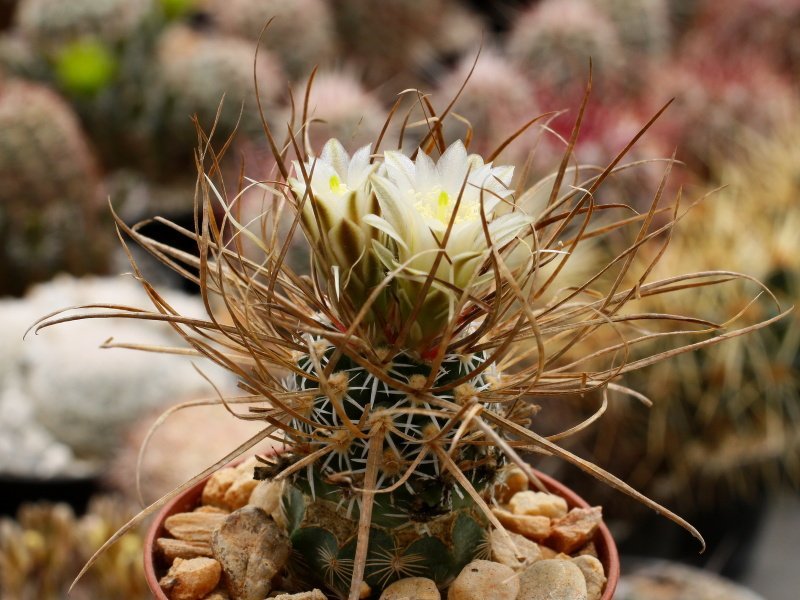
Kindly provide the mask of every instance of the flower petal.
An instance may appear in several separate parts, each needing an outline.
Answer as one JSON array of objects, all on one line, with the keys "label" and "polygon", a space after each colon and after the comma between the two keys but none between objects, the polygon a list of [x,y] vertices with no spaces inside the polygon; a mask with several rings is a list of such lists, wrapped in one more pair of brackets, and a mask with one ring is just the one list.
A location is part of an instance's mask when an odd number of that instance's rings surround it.
[{"label": "flower petal", "polygon": [[441,182],[442,187],[452,193],[457,193],[465,180],[469,166],[467,160],[467,153],[462,141],[458,140],[447,148],[440,158],[437,165],[437,169]]},{"label": "flower petal", "polygon": [[370,165],[371,148],[371,144],[357,150],[350,160],[345,179],[347,184],[350,189],[360,188],[364,185],[369,175],[378,165]]},{"label": "flower petal", "polygon": [[348,167],[350,158],[344,146],[336,139],[332,137],[324,146],[320,155],[320,160],[330,165],[342,179],[346,179],[348,174]]}]

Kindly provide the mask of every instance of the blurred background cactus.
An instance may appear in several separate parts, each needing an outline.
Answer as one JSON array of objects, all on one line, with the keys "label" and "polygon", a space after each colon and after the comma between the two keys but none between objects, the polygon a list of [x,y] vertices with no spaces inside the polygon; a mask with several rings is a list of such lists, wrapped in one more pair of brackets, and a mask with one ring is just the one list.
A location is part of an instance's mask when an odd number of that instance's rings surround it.
[{"label": "blurred background cactus", "polygon": [[[647,439],[636,440],[634,435],[620,435],[609,427],[598,442],[601,454],[618,463],[619,456],[628,456],[631,480],[675,505],[684,504],[688,509],[759,497],[767,486],[800,484],[800,323],[796,315],[767,331],[700,354],[678,357],[676,369],[653,368],[637,384],[651,397],[660,399],[648,410],[617,407],[613,421],[619,421],[618,431],[638,431],[625,420],[648,417]],[[800,239],[797,235],[800,207],[797,202],[800,147],[797,143],[798,122],[796,108],[787,106],[782,130],[766,135],[760,130],[743,132],[739,145],[715,161],[714,180],[727,186],[706,199],[673,240],[674,250],[663,266],[692,265],[698,270],[713,270],[733,259],[748,274],[769,283],[784,305],[796,305],[800,299]],[[749,304],[736,286],[727,286],[703,296],[702,307],[709,317],[728,309],[758,313],[763,307]],[[679,442],[685,451],[676,454],[672,449]],[[655,312],[664,307],[653,304]]]},{"label": "blurred background cactus", "polygon": [[[471,73],[454,111],[467,122],[451,118],[445,125],[445,133],[448,139],[465,136],[469,129],[472,133],[472,143],[470,149],[485,156],[491,153],[535,115],[539,113],[533,87],[518,67],[509,63],[500,51],[493,49],[485,49],[476,64],[474,56],[465,56],[448,75],[441,80],[435,92],[435,96],[439,102],[446,102],[455,97]],[[515,143],[502,155],[505,160],[518,164],[524,163],[528,153],[536,146],[536,138],[542,134],[541,129],[533,129],[523,138],[527,143]]]},{"label": "blurred background cactus", "polygon": [[[0,516],[0,584],[5,598],[17,600],[60,600],[65,597],[76,571],[96,550],[136,512],[133,505],[117,497],[98,497],[90,504],[85,515],[78,517],[68,505],[41,503],[24,505],[13,519]],[[128,600],[143,600],[150,597],[145,581],[142,562],[143,534],[136,530],[124,535],[119,544],[101,558],[102,566],[78,584],[69,597],[84,600],[95,598],[116,598]]]},{"label": "blurred background cactus", "polygon": [[615,25],[621,42],[629,57],[635,61],[639,61],[643,58],[658,58],[667,54],[670,48],[671,32],[669,9],[670,2],[666,0],[599,0],[598,4],[604,14],[608,15]]},{"label": "blurred background cactus", "polygon": [[107,227],[101,227],[102,195],[98,162],[72,108],[52,91],[38,84],[10,79],[0,81],[0,203],[0,290],[6,294],[21,294],[31,282],[46,280],[64,269],[78,274],[104,271],[112,237]]},{"label": "blurred background cactus", "polygon": [[68,43],[84,38],[92,38],[113,46],[127,41],[144,22],[153,8],[154,0],[76,0],[65,3],[58,0],[21,0],[17,12],[17,24],[21,33],[49,55],[56,55]]},{"label": "blurred background cactus", "polygon": [[611,18],[589,0],[544,0],[534,4],[518,17],[508,37],[507,48],[509,58],[526,71],[526,75],[535,79],[539,88],[545,88],[550,100],[563,102],[564,97],[575,100],[583,90],[588,77],[589,58],[592,62],[596,80],[604,88],[616,84],[619,71],[627,56],[623,51],[618,32]]},{"label": "blurred background cactus", "polygon": [[266,49],[277,55],[292,80],[306,77],[315,66],[323,67],[336,64],[339,55],[332,14],[333,5],[323,0],[296,0],[289,2],[278,0],[201,0],[198,8],[206,12],[212,24],[222,32],[255,42],[267,22],[274,18],[270,26],[264,33],[263,44]]}]

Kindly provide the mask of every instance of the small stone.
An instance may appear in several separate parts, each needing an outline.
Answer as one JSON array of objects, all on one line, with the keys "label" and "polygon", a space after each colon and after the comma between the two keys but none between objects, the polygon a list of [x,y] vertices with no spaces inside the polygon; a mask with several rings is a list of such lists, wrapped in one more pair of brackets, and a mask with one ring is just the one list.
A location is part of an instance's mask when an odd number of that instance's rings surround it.
[{"label": "small stone", "polygon": [[510,500],[509,505],[511,512],[518,515],[544,516],[554,519],[560,519],[567,515],[568,509],[567,503],[565,499],[556,495],[543,492],[523,491],[515,494]]},{"label": "small stone", "polygon": [[202,599],[204,600],[230,600],[229,594],[223,590],[216,590],[207,596]]},{"label": "small stone", "polygon": [[[507,532],[507,537],[499,530],[495,529],[490,533],[490,541],[492,561],[505,565],[516,571],[523,569],[542,558],[542,550],[539,545],[525,537],[513,532]],[[509,537],[515,547],[508,543]],[[518,558],[517,554],[522,555]]]},{"label": "small stone", "polygon": [[227,508],[224,500],[226,491],[240,477],[240,472],[234,468],[228,467],[216,471],[208,480],[203,490],[201,502],[205,505],[209,505],[222,508]]},{"label": "small stone", "polygon": [[260,481],[253,490],[249,499],[248,504],[260,508],[270,515],[280,510],[280,505],[284,487],[283,482],[269,481]]},{"label": "small stone", "polygon": [[252,479],[254,478],[254,468],[260,464],[258,460],[255,456],[251,456],[235,467],[236,471],[241,475],[245,475]]},{"label": "small stone", "polygon": [[572,509],[565,517],[554,522],[551,534],[547,540],[547,544],[557,551],[569,554],[592,540],[598,527],[602,520],[602,507],[593,507],[584,509],[580,508]]},{"label": "small stone", "polygon": [[304,592],[293,594],[280,594],[272,598],[272,600],[327,600],[326,596],[318,589],[315,589],[309,592]]},{"label": "small stone", "polygon": [[597,550],[596,546],[594,542],[590,541],[576,552],[572,553],[576,556],[583,556],[585,555],[592,556],[599,559],[599,554]]},{"label": "small stone", "polygon": [[164,525],[167,531],[176,539],[193,542],[210,543],[212,532],[224,522],[227,516],[225,514],[202,512],[194,512],[190,513],[179,513],[172,515],[166,519]]},{"label": "small stone", "polygon": [[477,560],[468,564],[455,579],[451,585],[448,594],[448,600],[485,600],[489,599],[496,600],[516,600],[520,590],[520,583],[519,578],[510,567],[493,562],[482,560]]},{"label": "small stone", "polygon": [[587,593],[587,600],[600,600],[607,580],[603,566],[597,558],[589,555],[584,555],[575,558],[571,561],[582,571],[586,583]]},{"label": "small stone", "polygon": [[213,559],[201,557],[187,560],[176,558],[167,574],[158,583],[170,600],[199,600],[216,588],[220,580],[221,570],[220,563]]},{"label": "small stone", "polygon": [[198,513],[221,514],[225,515],[229,514],[231,511],[227,509],[209,505],[203,505],[196,508],[193,512]]},{"label": "small stone", "polygon": [[233,600],[263,600],[270,591],[273,579],[285,566],[291,550],[291,545],[285,533],[259,508],[247,506],[228,515],[223,523],[212,535],[212,548],[214,555],[221,564],[229,593]]},{"label": "small stone", "polygon": [[520,590],[517,600],[587,600],[587,586],[583,575],[579,567],[569,561],[559,560],[543,560],[535,563],[520,575]]},{"label": "small stone", "polygon": [[209,542],[193,542],[170,538],[158,538],[155,545],[170,564],[177,558],[188,559],[199,557],[211,557],[212,554],[209,537]]},{"label": "small stone", "polygon": [[542,559],[553,559],[563,554],[557,552],[545,544],[541,544],[540,548],[542,555]]},{"label": "small stone", "polygon": [[551,532],[551,518],[542,516],[516,515],[502,508],[492,508],[493,513],[505,528],[535,541],[541,541],[547,539]]},{"label": "small stone", "polygon": [[519,467],[513,466],[503,470],[500,476],[501,482],[496,488],[495,492],[498,500],[503,503],[507,503],[516,493],[523,491],[528,490],[529,484],[527,475]]},{"label": "small stone", "polygon": [[360,600],[365,600],[369,598],[372,594],[372,590],[368,583],[362,581],[361,583],[359,597]]},{"label": "small stone", "polygon": [[415,577],[398,580],[386,588],[381,595],[379,600],[441,600],[441,596],[434,581],[426,578]]},{"label": "small stone", "polygon": [[226,507],[232,510],[237,510],[247,505],[253,491],[259,482],[252,477],[252,474],[240,473],[238,478],[229,486],[224,495],[223,500]]}]

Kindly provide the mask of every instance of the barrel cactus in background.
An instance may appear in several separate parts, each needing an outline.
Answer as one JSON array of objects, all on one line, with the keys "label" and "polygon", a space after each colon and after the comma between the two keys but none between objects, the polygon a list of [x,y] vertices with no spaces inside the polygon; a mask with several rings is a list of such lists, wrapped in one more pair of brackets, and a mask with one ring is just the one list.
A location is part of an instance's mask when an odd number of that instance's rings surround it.
[{"label": "barrel cactus in background", "polygon": [[[351,149],[357,148],[376,138],[385,122],[385,111],[381,102],[375,95],[365,88],[364,83],[351,71],[344,70],[334,71],[329,70],[318,73],[309,92],[308,113],[308,134],[313,147],[318,147],[332,137],[339,139]],[[302,105],[305,94],[305,86],[299,86],[294,90],[296,117],[298,127],[302,116]],[[285,121],[290,117],[287,112]]]},{"label": "barrel cactus in background", "polygon": [[50,68],[48,63],[43,56],[39,54],[31,42],[12,30],[0,32],[0,76],[25,78],[31,80],[42,80],[47,78]]},{"label": "barrel cactus in background", "polygon": [[346,0],[336,3],[335,20],[341,47],[345,55],[361,70],[368,85],[375,86],[391,83],[385,88],[386,92],[417,86],[421,83],[420,73],[425,64],[434,59],[435,37],[442,35],[441,29],[452,0],[387,0],[377,3],[371,0]]},{"label": "barrel cactus in background", "polygon": [[684,57],[671,62],[652,74],[653,84],[648,84],[644,102],[655,108],[674,96],[676,106],[655,126],[653,140],[662,145],[662,154],[668,154],[677,148],[677,158],[687,163],[692,173],[707,177],[713,161],[737,146],[742,130],[753,129],[769,132],[780,130],[785,116],[784,107],[795,98],[796,90],[790,78],[777,71],[758,56],[742,56],[723,62],[709,60],[703,48],[688,41],[684,45]]},{"label": "barrel cactus in background", "polygon": [[[679,501],[705,508],[756,496],[764,488],[781,483],[800,485],[800,321],[796,314],[746,340],[738,340],[697,355],[679,357],[680,379],[662,367],[655,368],[641,384],[642,389],[665,392],[663,401],[652,406],[646,441],[636,436],[620,436],[609,448],[616,458],[630,456],[637,466],[631,467],[635,483],[666,501]],[[734,259],[747,274],[765,281],[784,304],[796,306],[800,297],[800,240],[796,234],[800,221],[800,208],[797,203],[800,178],[800,149],[796,143],[800,128],[796,105],[786,106],[780,130],[767,135],[744,128],[734,149],[729,148],[727,156],[714,162],[713,176],[727,186],[704,202],[695,221],[689,219],[673,241],[675,251],[664,268],[677,263],[699,269],[714,269]],[[764,308],[761,304],[752,306],[740,288],[728,285],[704,291],[701,302],[708,313],[745,310],[757,316]],[[669,450],[677,442],[686,450],[676,454]],[[742,232],[742,224],[747,223],[747,234]],[[702,235],[714,230],[714,236]]]},{"label": "barrel cactus in background", "polygon": [[800,67],[800,38],[797,34],[800,23],[800,0],[733,0],[722,4],[711,1],[703,2],[696,18],[691,36],[706,54],[710,52],[724,60],[732,56],[756,56],[786,74],[795,77]]},{"label": "barrel cactus in background", "polygon": [[32,40],[42,49],[56,51],[65,44],[83,38],[89,37],[113,46],[124,42],[144,23],[154,6],[154,0],[71,0],[67,2],[60,0],[22,0],[19,5],[16,17],[18,29],[27,37]]},{"label": "barrel cactus in background", "polygon": [[104,210],[99,169],[94,155],[75,115],[67,103],[51,90],[39,85],[18,80],[2,80],[0,85],[0,179],[4,183],[0,188],[0,268],[3,293],[21,294],[30,282],[46,279],[63,269],[75,274],[104,270],[111,234],[105,230],[98,232],[96,226],[100,213]]},{"label": "barrel cactus in background", "polygon": [[158,96],[152,107],[154,120],[158,120],[154,138],[169,143],[161,152],[191,157],[191,149],[198,138],[191,117],[196,113],[200,126],[209,134],[215,124],[215,138],[222,140],[236,131],[246,137],[261,134],[261,123],[256,98],[257,93],[266,109],[272,106],[282,92],[285,80],[279,62],[270,53],[259,53],[257,66],[258,90],[255,86],[253,67],[255,56],[253,43],[241,38],[218,35],[207,35],[182,25],[175,25],[165,31],[159,40],[157,52],[157,79],[152,83]]},{"label": "barrel cactus in background", "polygon": [[[177,339],[167,326],[142,331],[134,326],[116,330],[114,342],[110,340],[108,324],[95,321],[75,324],[35,336],[21,344],[9,343],[0,357],[4,364],[0,365],[0,461],[4,474],[67,478],[96,473],[105,467],[122,443],[121,437],[146,412],[207,392],[207,383],[189,365],[174,357],[162,357],[141,353],[133,361],[125,352],[115,348],[99,348],[103,343],[172,345]],[[21,340],[27,328],[55,302],[81,306],[91,300],[126,299],[130,302],[145,301],[146,295],[131,278],[60,277],[32,288],[23,299],[8,299],[1,305],[3,330],[10,340]],[[170,301],[191,314],[202,314],[199,299],[172,290],[167,293]]]},{"label": "barrel cactus in background", "polygon": [[255,41],[268,21],[274,18],[262,37],[264,47],[279,57],[288,74],[295,79],[308,75],[314,67],[330,64],[337,53],[336,44],[336,35],[331,7],[325,0],[296,0],[289,2],[277,0],[205,0],[197,7],[209,15],[213,23],[222,32]]},{"label": "barrel cactus in background", "polygon": [[[505,57],[496,50],[489,49],[482,52],[478,61],[469,56],[462,59],[455,69],[441,80],[434,99],[444,105],[456,96],[474,65],[474,69],[453,110],[468,121],[468,125],[455,119],[448,119],[446,133],[452,138],[454,133],[462,136],[469,127],[474,132],[470,149],[482,155],[487,155],[527,122],[537,111],[533,85],[519,69],[507,61]],[[527,152],[536,146],[535,141],[541,130],[535,128],[524,136],[525,143],[512,144],[502,155],[505,159],[520,164],[524,162]]]},{"label": "barrel cactus in background", "polygon": [[680,41],[686,32],[690,31],[694,24],[695,19],[705,4],[705,0],[670,0],[667,4],[668,13],[672,27],[671,28],[675,41]]},{"label": "barrel cactus in background", "polygon": [[619,38],[626,52],[638,59],[649,57],[657,58],[666,55],[670,48],[671,34],[670,14],[667,0],[594,0],[598,8],[608,15],[616,26]]},{"label": "barrel cactus in background", "polygon": [[[75,571],[102,543],[105,538],[126,522],[136,510],[130,503],[113,496],[98,496],[90,502],[85,515],[77,516],[67,504],[29,503],[20,507],[15,519],[0,517],[0,566],[2,570],[3,592],[6,598],[36,598],[42,600],[53,600],[66,597]],[[148,596],[141,559],[143,536],[138,530],[126,534],[119,545],[101,559],[102,567],[80,583],[69,593],[69,597],[79,600],[90,600],[94,598],[113,598],[129,600],[142,600]]]},{"label": "barrel cactus in background", "polygon": [[604,88],[614,85],[625,59],[618,33],[613,21],[596,5],[589,0],[545,0],[530,7],[519,16],[508,35],[507,50],[510,59],[537,81],[537,88],[549,91],[552,98],[561,98],[565,94],[575,96],[579,95],[587,78],[590,58],[593,65],[596,82]]}]

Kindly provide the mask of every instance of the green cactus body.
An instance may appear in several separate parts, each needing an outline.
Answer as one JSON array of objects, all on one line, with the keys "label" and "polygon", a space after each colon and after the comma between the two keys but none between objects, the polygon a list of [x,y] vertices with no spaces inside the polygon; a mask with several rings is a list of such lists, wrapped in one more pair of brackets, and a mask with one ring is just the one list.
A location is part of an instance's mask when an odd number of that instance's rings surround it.
[{"label": "green cactus body", "polygon": [[[390,388],[348,358],[340,359],[330,380],[337,388],[328,395],[319,395],[314,363],[308,354],[297,363],[301,372],[288,378],[287,389],[312,391],[303,416],[310,422],[335,426],[342,424],[330,396],[341,396],[339,401],[349,420],[355,424],[371,417],[389,422],[375,488],[392,491],[375,494],[365,579],[373,590],[379,590],[397,579],[410,576],[431,577],[442,588],[482,551],[487,520],[469,494],[441,467],[438,456],[426,453],[423,440],[439,433],[446,422],[423,412],[435,409],[435,402]],[[299,435],[288,460],[296,461],[326,445],[337,449],[295,473],[284,492],[284,513],[294,549],[293,574],[301,581],[315,580],[333,593],[346,596],[351,579],[361,505],[351,487],[362,487],[366,468],[368,449],[365,440],[351,439],[343,428],[316,443],[301,442]],[[463,378],[467,381],[453,390],[435,395],[438,400],[454,402],[488,387],[491,377],[478,372],[471,380],[467,377],[485,362],[485,356],[446,356],[433,383],[434,388]],[[461,444],[453,457],[476,490],[487,492],[503,459],[494,446]],[[386,367],[389,373],[416,388],[429,377],[430,367],[401,351]],[[315,427],[296,417],[290,426],[307,434]],[[455,427],[443,433],[444,448],[457,435]],[[319,364],[324,368],[333,353],[332,346],[323,353]],[[411,476],[404,479],[405,471],[418,460]],[[408,408],[418,408],[424,413],[407,414]],[[341,435],[341,443],[330,441]]]}]

